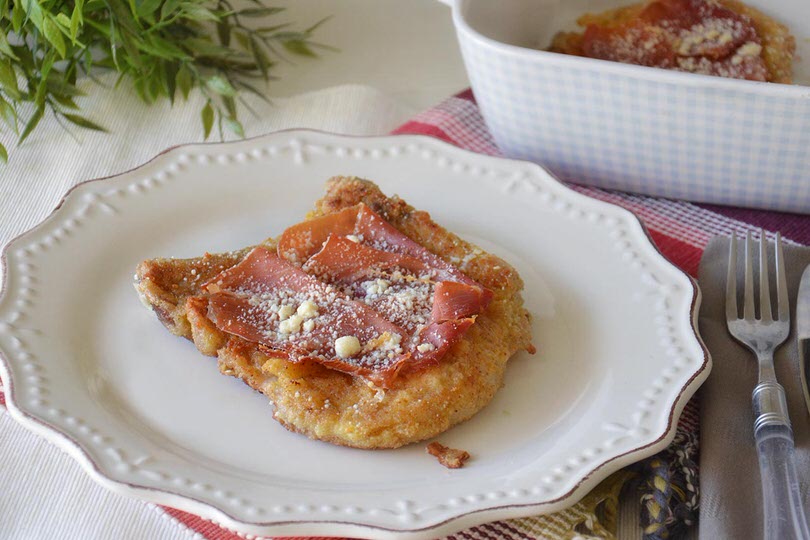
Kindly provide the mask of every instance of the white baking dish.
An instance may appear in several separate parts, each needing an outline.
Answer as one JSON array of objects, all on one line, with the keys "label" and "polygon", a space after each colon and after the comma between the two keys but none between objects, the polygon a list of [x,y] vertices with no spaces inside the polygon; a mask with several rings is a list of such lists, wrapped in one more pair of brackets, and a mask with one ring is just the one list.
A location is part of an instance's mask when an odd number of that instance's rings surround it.
[{"label": "white baking dish", "polygon": [[750,0],[746,2],[788,25],[797,40],[797,59],[794,69],[796,84],[788,85],[733,80],[609,62],[542,51],[557,31],[574,29],[577,16],[633,2],[611,0],[441,0],[452,6],[455,26],[472,87],[489,129],[505,155],[538,161],[562,179],[596,186],[698,201],[810,213],[810,38],[810,11],[807,0]]}]

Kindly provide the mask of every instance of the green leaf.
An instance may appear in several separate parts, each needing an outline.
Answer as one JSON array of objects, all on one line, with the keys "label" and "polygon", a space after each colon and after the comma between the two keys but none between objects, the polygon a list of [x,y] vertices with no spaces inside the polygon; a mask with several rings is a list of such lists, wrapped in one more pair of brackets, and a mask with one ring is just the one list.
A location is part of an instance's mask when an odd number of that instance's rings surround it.
[{"label": "green leaf", "polygon": [[173,106],[176,92],[176,81],[178,68],[176,62],[163,62],[161,67],[163,83],[164,84],[171,103]]},{"label": "green leaf", "polygon": [[176,13],[180,5],[180,0],[166,0],[161,9],[160,17],[161,21],[167,19]]},{"label": "green leaf", "polygon": [[213,126],[214,116],[214,111],[209,100],[204,107],[201,112],[201,117],[203,125],[204,133],[204,140],[207,140],[211,132]]},{"label": "green leaf", "polygon": [[6,101],[1,95],[0,98],[0,116],[7,125],[16,133],[18,132],[17,120],[17,116],[16,111],[13,106]]},{"label": "green leaf", "polygon": [[281,29],[291,26],[291,23],[283,23],[285,24],[274,25],[276,26],[261,27],[256,30],[259,34],[272,34],[276,32]]},{"label": "green leaf", "polygon": [[187,18],[197,21],[209,21],[218,22],[221,18],[208,9],[199,5],[191,4],[187,4],[183,6],[181,13]]},{"label": "green leaf", "polygon": [[228,80],[219,75],[215,75],[206,80],[206,85],[209,89],[218,94],[224,96],[231,97],[235,96],[236,92],[232,85],[228,81]]},{"label": "green leaf", "polygon": [[218,57],[225,58],[237,55],[239,53],[231,48],[218,45],[206,39],[194,38],[190,38],[182,40],[182,45],[192,51],[197,57]]},{"label": "green leaf", "polygon": [[273,37],[274,39],[282,41],[289,40],[306,40],[309,36],[303,32],[291,31],[287,31],[283,32],[277,32]]},{"label": "green leaf", "polygon": [[281,12],[285,10],[285,8],[279,7],[260,7],[258,8],[246,8],[241,10],[237,12],[239,16],[250,17],[265,17]]},{"label": "green leaf", "polygon": [[249,41],[250,49],[257,64],[265,80],[269,80],[269,69],[272,63],[264,52],[255,38],[251,35]]},{"label": "green leaf", "polygon": [[216,26],[219,39],[221,44],[226,47],[230,45],[231,29],[232,27],[228,24],[224,22],[219,22]]},{"label": "green leaf", "polygon": [[133,14],[124,5],[120,0],[107,0],[106,4],[107,4],[116,24],[122,27],[131,33],[137,35],[140,29],[134,18]]},{"label": "green leaf", "polygon": [[82,116],[76,114],[68,113],[63,113],[62,115],[65,119],[74,124],[83,128],[95,131],[108,132],[105,128],[97,124]]},{"label": "green leaf", "polygon": [[56,102],[64,107],[75,110],[79,110],[79,107],[71,97],[66,96],[54,95],[53,98]]},{"label": "green leaf", "polygon": [[242,125],[236,118],[230,117],[226,117],[224,121],[227,128],[236,135],[241,138],[245,138],[244,130]]},{"label": "green leaf", "polygon": [[[61,58],[65,58],[66,54],[66,44],[60,28],[50,17],[46,17],[43,21],[42,30],[47,40],[52,44],[59,54]],[[35,0],[29,0],[33,2]]]},{"label": "green leaf", "polygon": [[78,4],[77,4],[74,9],[73,13],[70,20],[70,36],[71,40],[75,41],[80,27],[82,23],[82,15],[80,10]]},{"label": "green leaf", "polygon": [[229,117],[237,117],[236,103],[233,97],[223,97],[222,100],[224,105]]},{"label": "green leaf", "polygon": [[155,34],[150,34],[141,44],[141,49],[146,52],[158,57],[168,60],[190,60],[190,56],[182,49],[170,41],[166,40]]},{"label": "green leaf", "polygon": [[63,30],[67,30],[69,31],[71,20],[66,14],[61,12],[56,15],[55,22],[62,27]]},{"label": "green leaf", "polygon": [[314,57],[318,56],[314,52],[304,40],[293,39],[293,40],[284,41],[283,44],[284,48],[290,52],[301,56]]},{"label": "green leaf", "polygon": [[176,85],[180,90],[185,100],[188,100],[189,94],[193,84],[193,76],[191,71],[184,62],[178,71],[176,78]]},{"label": "green leaf", "polygon": [[12,11],[12,28],[16,34],[20,33],[22,25],[26,15],[24,10],[22,8],[21,3],[19,0],[15,3],[15,7]]},{"label": "green leaf", "polygon": [[0,60],[0,87],[14,100],[20,100],[21,98],[17,81],[17,75],[11,63],[7,60]]},{"label": "green leaf", "polygon": [[250,40],[249,35],[245,33],[240,32],[235,34],[235,36],[237,41],[243,49],[248,50],[250,49]]},{"label": "green leaf", "polygon": [[22,5],[20,6],[25,12],[25,14],[34,24],[40,31],[44,32],[43,21],[44,23],[44,18],[42,8],[38,0],[20,0],[20,2],[14,2]]},{"label": "green leaf", "polygon": [[162,0],[143,0],[137,8],[137,14],[142,17],[147,17],[151,15],[156,12],[159,7],[161,6]]},{"label": "green leaf", "polygon": [[332,16],[327,16],[318,21],[314,24],[305,30],[304,31],[305,34],[310,35],[317,29],[324,24],[330,20],[331,20]]},{"label": "green leaf", "polygon": [[238,85],[239,87],[248,91],[252,93],[256,96],[264,101],[269,104],[272,104],[272,101],[267,97],[266,93],[262,91],[254,86],[244,81],[239,81]]},{"label": "green leaf", "polygon": [[84,16],[83,12],[84,4],[84,0],[75,0],[74,9],[71,16],[70,25],[70,35],[71,39],[75,41],[79,29],[83,26],[84,22]]},{"label": "green leaf", "polygon": [[53,94],[70,97],[82,96],[86,94],[75,86],[75,78],[72,82],[70,77],[66,80],[61,79],[58,73],[51,73],[47,78],[48,91]]},{"label": "green leaf", "polygon": [[142,78],[136,79],[134,84],[136,91],[143,102],[147,103],[147,104],[151,103],[149,95],[147,89],[146,80]]},{"label": "green leaf", "polygon": [[46,99],[47,79],[41,79],[38,83],[34,97],[32,101],[39,106],[44,106]]},{"label": "green leaf", "polygon": [[54,63],[56,55],[51,50],[44,58],[40,71],[40,79],[38,83],[36,92],[33,100],[36,105],[43,106],[46,101],[46,92],[48,84],[48,78]]},{"label": "green leaf", "polygon": [[0,159],[3,163],[7,163],[8,161],[8,153],[5,147],[1,142],[0,144]]},{"label": "green leaf", "polygon": [[0,27],[0,52],[1,52],[10,58],[14,60],[20,60],[13,51],[7,39],[6,32]]},{"label": "green leaf", "polygon": [[150,103],[155,102],[159,96],[160,97],[163,92],[164,88],[159,73],[153,73],[151,77],[148,81],[147,90],[150,97]]},{"label": "green leaf", "polygon": [[18,142],[18,146],[22,144],[36,127],[44,115],[45,107],[40,105],[34,112],[31,117],[26,124],[20,137]]},{"label": "green leaf", "polygon": [[46,79],[49,75],[56,60],[56,55],[54,55],[52,51],[48,51],[45,55],[42,61],[40,68],[40,77]]}]

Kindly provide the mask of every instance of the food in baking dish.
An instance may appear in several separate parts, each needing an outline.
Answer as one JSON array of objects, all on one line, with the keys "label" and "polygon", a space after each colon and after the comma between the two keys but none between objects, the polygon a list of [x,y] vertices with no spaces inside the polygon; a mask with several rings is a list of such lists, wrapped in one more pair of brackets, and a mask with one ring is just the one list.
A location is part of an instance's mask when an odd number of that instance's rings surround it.
[{"label": "food in baking dish", "polygon": [[594,14],[585,14],[576,21],[585,28],[584,32],[559,32],[553,39],[549,51],[587,57],[702,74],[766,82],[791,83],[795,40],[788,28],[759,11],[736,0],[653,0]]}]

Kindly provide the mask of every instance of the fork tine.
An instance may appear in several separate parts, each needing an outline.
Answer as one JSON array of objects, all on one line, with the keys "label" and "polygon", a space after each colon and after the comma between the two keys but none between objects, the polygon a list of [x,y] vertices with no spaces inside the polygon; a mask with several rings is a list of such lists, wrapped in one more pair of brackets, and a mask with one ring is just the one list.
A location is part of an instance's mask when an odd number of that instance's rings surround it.
[{"label": "fork tine", "polygon": [[763,322],[772,322],[772,312],[770,298],[768,260],[768,242],[764,230],[760,228],[760,318]]},{"label": "fork tine", "polygon": [[753,288],[753,265],[752,261],[753,251],[753,243],[750,231],[748,231],[746,236],[745,251],[744,301],[743,316],[746,319],[751,320],[755,319],[754,295]]},{"label": "fork tine", "polygon": [[737,303],[736,279],[737,269],[737,240],[736,235],[733,231],[730,240],[729,260],[728,267],[726,295],[726,317],[728,321],[735,320],[739,318]]},{"label": "fork tine", "polygon": [[782,247],[781,234],[777,232],[776,237],[775,255],[776,269],[776,274],[778,309],[778,319],[781,321],[790,321],[790,308],[786,283],[784,257]]}]

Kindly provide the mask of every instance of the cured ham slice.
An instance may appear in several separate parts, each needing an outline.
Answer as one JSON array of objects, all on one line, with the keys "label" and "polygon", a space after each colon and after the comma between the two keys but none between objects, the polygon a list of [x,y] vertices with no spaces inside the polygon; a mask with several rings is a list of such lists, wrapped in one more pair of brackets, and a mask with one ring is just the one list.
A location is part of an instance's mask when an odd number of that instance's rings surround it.
[{"label": "cured ham slice", "polygon": [[[400,366],[409,356],[399,345],[405,331],[362,303],[355,302],[329,285],[319,281],[265,248],[257,247],[242,262],[211,280],[206,286],[212,293],[209,299],[209,317],[220,330],[260,344],[273,351],[284,352],[292,362],[312,360],[344,372],[362,375],[382,386],[389,386]],[[336,340],[349,335],[365,346],[349,357],[341,357],[336,348]]]},{"label": "cured ham slice", "polygon": [[355,240],[359,243],[380,251],[410,256],[421,261],[433,270],[435,279],[457,281],[473,285],[477,284],[457,268],[429,251],[394,227],[363,203],[342,211],[302,222],[285,230],[278,241],[278,252],[280,256],[298,264],[303,264],[321,249],[330,236],[341,236]]},{"label": "cured ham slice", "polygon": [[329,282],[339,282],[350,283],[386,272],[391,273],[395,271],[406,271],[416,275],[428,275],[431,269],[426,263],[419,259],[406,255],[374,249],[350,240],[343,236],[330,235],[321,250],[308,259],[303,267],[305,271]]},{"label": "cured ham slice", "polygon": [[383,387],[390,387],[399,372],[436,364],[463,335],[491,300],[493,293],[409,238],[361,203],[346,210],[295,225],[286,230],[279,240],[277,254],[260,246],[236,265],[207,282],[209,317],[220,330],[260,344],[273,353],[282,353],[293,362],[314,361],[332,369],[361,376]]},{"label": "cured ham slice", "polygon": [[491,295],[491,291],[462,283],[445,281],[437,284],[434,294],[432,313],[432,321],[443,322],[450,320],[465,319],[480,313],[482,307],[487,304]]}]

